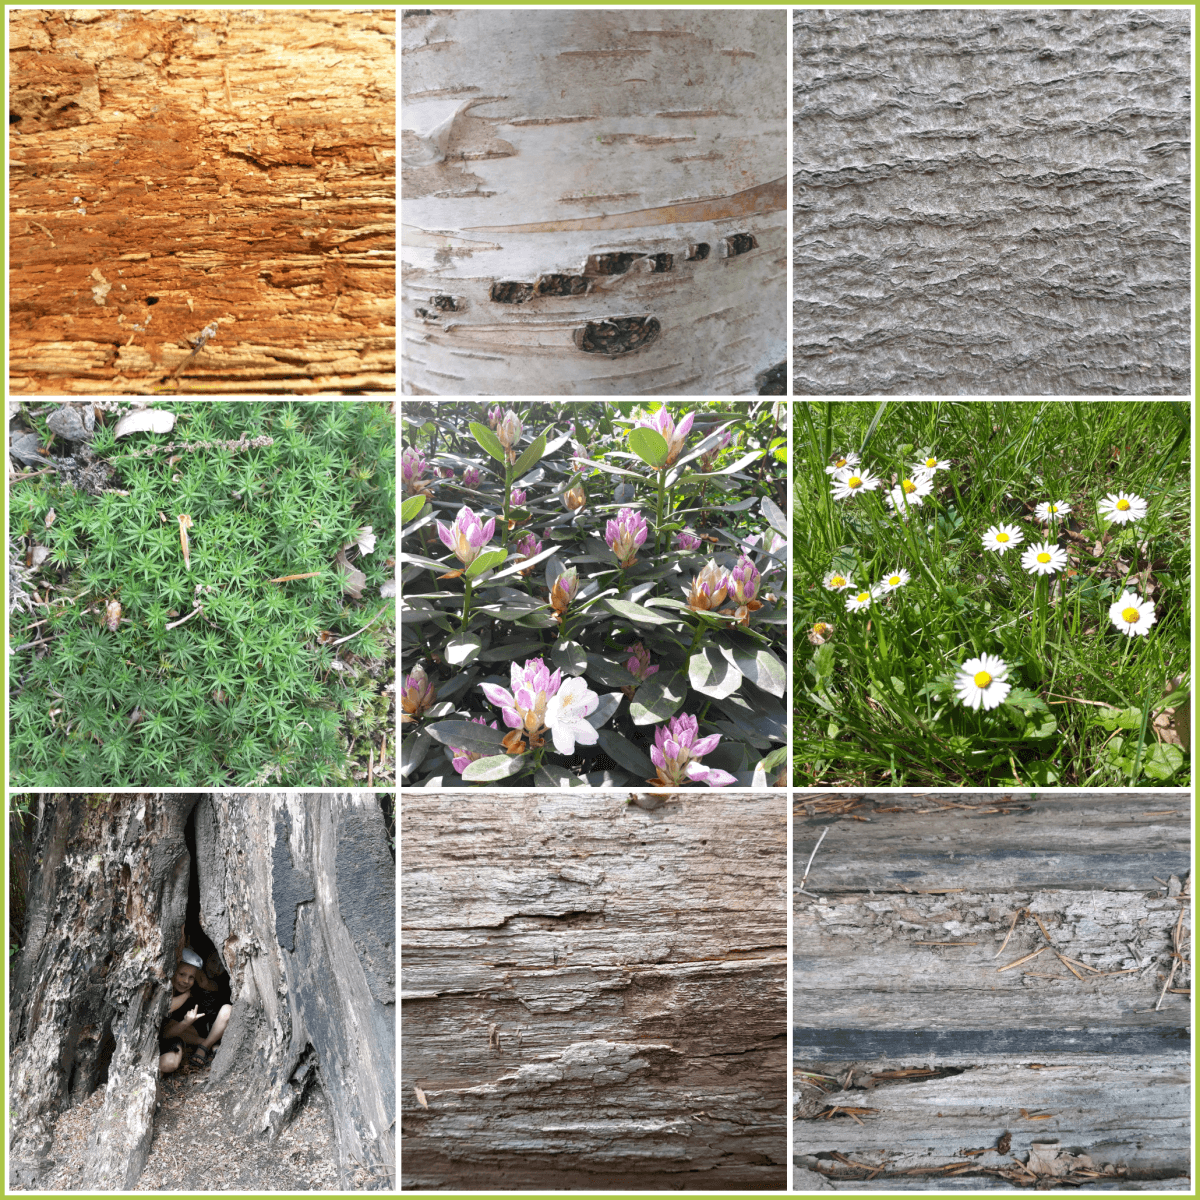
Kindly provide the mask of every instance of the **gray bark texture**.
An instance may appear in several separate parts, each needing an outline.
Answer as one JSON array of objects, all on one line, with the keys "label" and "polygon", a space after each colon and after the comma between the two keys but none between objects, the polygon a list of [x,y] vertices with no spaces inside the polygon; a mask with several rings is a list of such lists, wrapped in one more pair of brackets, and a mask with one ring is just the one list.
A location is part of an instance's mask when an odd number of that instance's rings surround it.
[{"label": "gray bark texture", "polygon": [[794,230],[793,367],[795,394],[1052,395],[1188,394],[1190,387],[1190,11],[1184,8],[1114,9],[798,9],[794,18]]},{"label": "gray bark texture", "polygon": [[977,1190],[1045,1186],[1051,1178],[1082,1187],[1190,1190],[1190,802],[1185,793],[1083,794],[1051,798],[964,792],[945,798],[875,793],[823,810],[819,800],[796,812],[793,850],[797,881],[824,830],[804,888],[794,894],[794,1067],[796,1165],[837,1190]]},{"label": "gray bark texture", "polygon": [[329,1097],[343,1189],[390,1188],[394,1175],[394,866],[378,801],[368,793],[277,793],[72,795],[42,798],[35,828],[36,868],[31,872],[25,944],[16,964],[10,1004],[10,1181],[31,1189],[49,1166],[50,1124],[58,1110],[82,1101],[103,1084],[106,1096],[89,1135],[82,1185],[87,1191],[134,1188],[153,1139],[160,1025],[165,1015],[182,942],[192,862],[184,830],[193,811],[201,922],[229,969],[235,1009],[207,1080],[235,1129],[276,1138],[316,1079]]},{"label": "gray bark texture", "polygon": [[786,1186],[786,813],[781,795],[681,794],[650,811],[615,797],[514,793],[453,797],[415,792],[403,800],[403,1187],[437,1190],[549,1188],[647,1190],[778,1189]]}]

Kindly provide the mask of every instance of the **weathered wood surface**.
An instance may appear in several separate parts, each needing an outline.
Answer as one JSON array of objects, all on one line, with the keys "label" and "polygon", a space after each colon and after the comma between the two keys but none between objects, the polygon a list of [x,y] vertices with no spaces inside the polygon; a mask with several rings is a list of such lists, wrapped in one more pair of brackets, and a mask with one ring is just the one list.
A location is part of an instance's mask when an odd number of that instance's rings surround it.
[{"label": "weathered wood surface", "polygon": [[413,1189],[505,1188],[737,1189],[784,1187],[786,1154],[786,810],[782,796],[720,792],[684,794],[650,813],[620,798],[516,793],[457,796],[411,793],[402,798],[403,928],[402,1184]]},{"label": "weathered wood surface", "polygon": [[1061,395],[1190,393],[1190,231],[1191,15],[1186,8],[851,8],[798,7],[794,19],[793,353],[795,394]]},{"label": "weathered wood surface", "polygon": [[[1189,799],[1185,792],[1054,796],[958,792],[935,797],[877,793],[841,800],[842,814],[819,813],[823,803],[798,797],[793,849],[797,887],[823,827],[829,830],[812,863],[805,892],[794,892],[794,1060],[796,1166],[842,1190],[1001,1188],[1035,1184],[1020,1169],[1038,1143],[1087,1155],[1099,1174],[1074,1183],[1114,1187],[1106,1163],[1128,1184],[1186,1190],[1190,1133],[1190,990]],[[1006,1154],[964,1155],[965,1150],[994,1146],[1006,1131],[1013,1141]],[[882,1078],[882,1072],[926,1069],[949,1074]],[[1183,951],[1168,992],[1177,932]]]},{"label": "weathered wood surface", "polygon": [[[27,9],[10,15],[10,302],[9,385],[17,394],[354,393],[395,390],[395,10],[249,8],[222,10]],[[191,352],[190,339],[214,321],[219,332],[176,379],[162,383]]]}]

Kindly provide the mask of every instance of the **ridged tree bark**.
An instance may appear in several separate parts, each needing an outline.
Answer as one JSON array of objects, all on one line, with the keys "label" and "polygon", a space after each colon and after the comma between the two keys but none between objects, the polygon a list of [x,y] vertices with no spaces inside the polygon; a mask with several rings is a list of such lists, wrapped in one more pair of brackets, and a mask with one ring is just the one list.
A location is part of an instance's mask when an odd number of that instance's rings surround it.
[{"label": "ridged tree bark", "polygon": [[47,1170],[54,1116],[104,1086],[104,1103],[91,1125],[81,1186],[97,1190],[132,1189],[146,1161],[151,1144],[159,1057],[158,1036],[178,962],[192,870],[198,874],[200,924],[228,966],[235,1006],[208,1079],[234,1128],[275,1138],[316,1078],[330,1098],[342,1188],[389,1188],[394,1175],[394,866],[378,801],[370,793],[260,793],[55,795],[34,800],[36,868],[30,876],[24,946],[15,964],[10,1004],[9,1163],[12,1183],[32,1189]]},{"label": "ridged tree bark", "polygon": [[[331,9],[128,10],[79,8],[11,13],[9,75],[10,391],[21,394],[288,393],[366,393],[395,389],[395,17],[393,9],[347,12]],[[192,343],[208,328],[216,333],[192,359]]]},{"label": "ridged tree bark", "polygon": [[976,8],[905,9],[799,8],[794,16],[794,217],[793,374],[795,394],[1052,395],[1189,394],[1191,321],[1190,146],[1191,14],[1187,8]]},{"label": "ridged tree bark", "polygon": [[408,10],[403,19],[403,390],[409,394],[454,395],[775,394],[783,385],[786,335],[786,19],[782,12],[617,10],[497,11],[465,9]]}]

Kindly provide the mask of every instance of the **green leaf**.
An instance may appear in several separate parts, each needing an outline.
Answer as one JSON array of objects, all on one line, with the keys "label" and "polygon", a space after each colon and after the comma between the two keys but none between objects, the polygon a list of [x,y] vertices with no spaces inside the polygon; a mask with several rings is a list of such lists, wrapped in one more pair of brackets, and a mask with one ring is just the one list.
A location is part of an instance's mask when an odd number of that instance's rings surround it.
[{"label": "green leaf", "polygon": [[1158,781],[1165,781],[1171,778],[1184,764],[1185,759],[1182,751],[1179,747],[1166,743],[1155,743],[1144,748],[1141,766],[1142,771],[1148,778]]},{"label": "green leaf", "polygon": [[1103,710],[1099,716],[1098,721],[1102,728],[1110,733],[1120,729],[1131,731],[1140,729],[1142,717],[1141,708],[1134,707],[1121,710]]},{"label": "green leaf", "polygon": [[776,503],[768,497],[764,497],[761,502],[760,511],[767,522],[786,538],[791,535],[786,516]]},{"label": "green leaf", "polygon": [[546,439],[544,434],[537,437],[522,453],[514,465],[512,475],[513,479],[519,479],[535,466],[545,453],[546,445]]},{"label": "green leaf", "polygon": [[[743,675],[758,687],[777,697],[783,697],[787,690],[787,673],[782,663],[766,649],[760,649],[756,652],[736,649],[732,651],[732,660]],[[729,657],[730,651],[725,649],[724,653]]]},{"label": "green leaf", "polygon": [[689,681],[694,689],[713,698],[720,699],[732,695],[742,684],[742,674],[738,667],[714,646],[708,646],[690,657],[688,665]]},{"label": "green leaf", "polygon": [[432,746],[433,740],[425,730],[419,730],[402,740],[400,760],[400,774],[402,778],[409,775],[418,768]]},{"label": "green leaf", "polygon": [[657,470],[665,466],[669,451],[668,443],[662,435],[655,430],[643,427],[637,427],[629,431],[628,442],[631,450],[646,463]]},{"label": "green leaf", "polygon": [[501,750],[504,733],[473,721],[459,720],[446,720],[427,726],[424,730],[442,744],[471,751],[475,753],[494,755]]},{"label": "green leaf", "polygon": [[686,696],[687,686],[681,672],[676,671],[668,672],[661,670],[638,688],[630,706],[630,714],[634,725],[652,724],[667,720],[680,708]]},{"label": "green leaf", "polygon": [[646,625],[658,625],[673,624],[677,622],[678,618],[665,616],[651,609],[632,602],[615,599],[605,599],[601,604],[614,614],[633,622]]},{"label": "green leaf", "polygon": [[587,787],[586,781],[574,775],[563,767],[550,763],[539,768],[534,777],[534,785],[541,787],[563,788],[572,787]]},{"label": "green leaf", "polygon": [[655,776],[656,771],[649,757],[637,746],[615,730],[605,729],[599,731],[599,745],[615,762],[631,771],[641,780],[647,780]]},{"label": "green leaf", "polygon": [[469,426],[471,432],[480,446],[490,455],[499,462],[503,463],[507,460],[504,448],[494,432],[487,426],[477,422],[471,422]]},{"label": "green leaf", "polygon": [[584,650],[576,641],[557,641],[550,655],[553,665],[560,669],[566,674],[574,676],[582,675],[587,667],[587,656]]},{"label": "green leaf", "polygon": [[516,756],[502,754],[494,756],[478,759],[470,763],[462,773],[462,778],[467,781],[476,782],[494,782],[521,773],[528,766],[530,757],[528,754]]},{"label": "green leaf", "polygon": [[401,508],[401,524],[406,524],[417,517],[426,503],[426,497],[422,495],[414,495],[403,501]]},{"label": "green leaf", "polygon": [[484,572],[505,562],[507,558],[507,551],[500,549],[481,552],[466,569],[465,574],[467,579],[474,579]]},{"label": "green leaf", "polygon": [[539,640],[528,640],[519,642],[506,642],[498,647],[494,647],[480,654],[478,662],[513,661],[532,654],[541,654],[544,650],[543,643]]},{"label": "green leaf", "polygon": [[452,666],[461,668],[469,664],[477,658],[482,648],[481,640],[477,635],[468,633],[458,633],[447,642],[444,653],[446,661]]},{"label": "green leaf", "polygon": [[1040,787],[1051,787],[1057,784],[1060,778],[1060,767],[1051,760],[1033,762],[1023,765],[1022,770],[1025,777],[1024,782]]}]

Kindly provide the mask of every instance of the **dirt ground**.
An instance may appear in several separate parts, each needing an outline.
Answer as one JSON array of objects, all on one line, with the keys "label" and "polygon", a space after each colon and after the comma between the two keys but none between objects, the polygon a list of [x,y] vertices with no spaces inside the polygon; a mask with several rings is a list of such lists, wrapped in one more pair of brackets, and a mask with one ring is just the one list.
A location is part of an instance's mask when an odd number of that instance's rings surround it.
[{"label": "dirt ground", "polygon": [[[219,1105],[219,1094],[203,1090],[210,1070],[185,1063],[175,1074],[161,1078],[162,1091],[149,1158],[134,1190],[140,1192],[178,1191],[187,1192],[278,1192],[338,1191],[333,1128],[325,1093],[317,1086],[311,1088],[295,1118],[273,1145],[260,1138],[242,1137],[227,1127]],[[84,1155],[94,1119],[104,1103],[104,1087],[99,1087],[86,1102],[61,1114],[54,1125],[51,1158],[56,1168],[40,1182],[37,1192],[80,1190]]]}]

